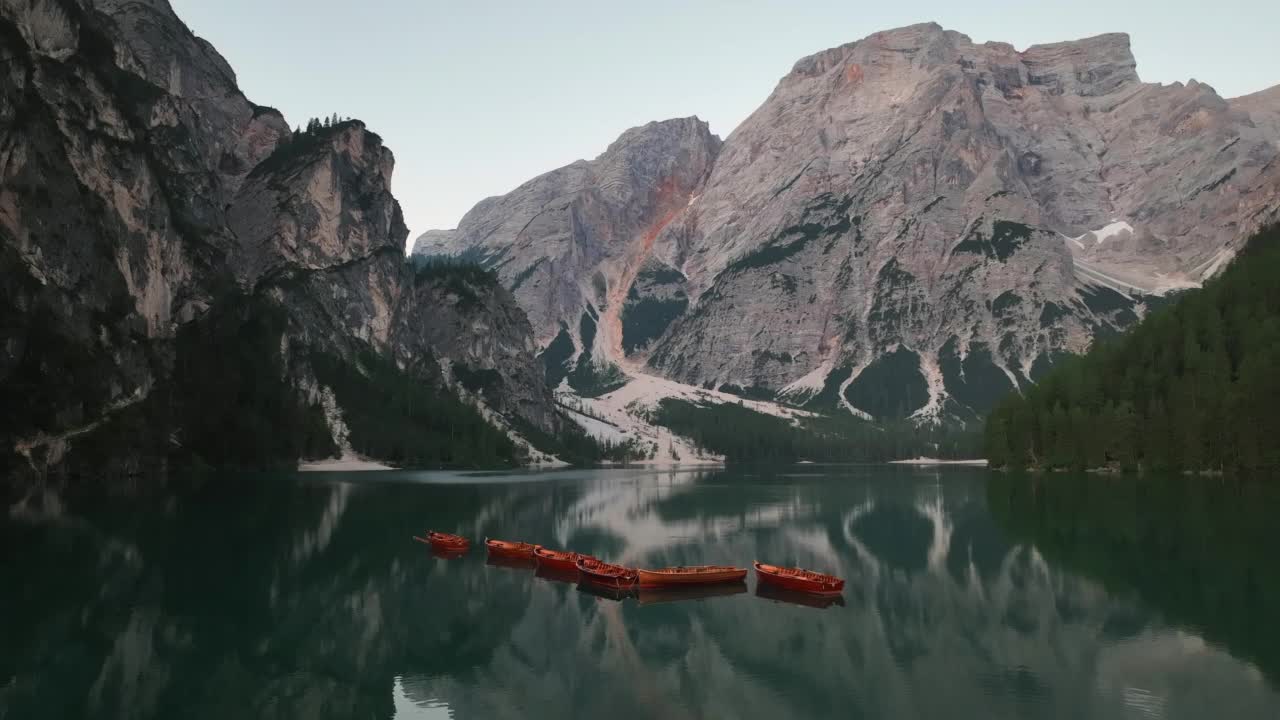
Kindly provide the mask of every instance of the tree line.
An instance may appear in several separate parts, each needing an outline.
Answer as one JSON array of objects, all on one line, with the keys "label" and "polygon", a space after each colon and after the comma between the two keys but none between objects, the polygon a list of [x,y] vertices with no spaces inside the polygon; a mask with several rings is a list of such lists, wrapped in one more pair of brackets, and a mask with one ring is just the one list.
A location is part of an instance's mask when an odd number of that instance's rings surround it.
[{"label": "tree line", "polygon": [[409,373],[401,370],[392,360],[366,348],[352,361],[322,352],[312,352],[311,364],[320,383],[332,389],[349,430],[349,441],[353,449],[362,454],[402,465],[418,467],[511,467],[523,462],[523,453],[507,435],[484,419],[476,408],[460,399],[449,387],[425,379],[434,372],[432,359],[424,359],[419,373]]},{"label": "tree line", "polygon": [[346,122],[350,122],[353,118],[339,116],[336,112],[330,116],[322,118],[314,117],[308,120],[304,128],[300,127],[295,128],[295,134],[315,134],[327,129],[336,127]]},{"label": "tree line", "polygon": [[992,466],[1159,471],[1181,470],[1256,473],[1280,470],[1280,305],[1280,225],[1256,234],[1229,269],[1197,291],[1191,291],[1165,308],[1152,312],[1129,335],[1096,344],[1085,356],[1067,359],[1026,394],[1010,394],[989,416],[985,433],[985,452]]}]

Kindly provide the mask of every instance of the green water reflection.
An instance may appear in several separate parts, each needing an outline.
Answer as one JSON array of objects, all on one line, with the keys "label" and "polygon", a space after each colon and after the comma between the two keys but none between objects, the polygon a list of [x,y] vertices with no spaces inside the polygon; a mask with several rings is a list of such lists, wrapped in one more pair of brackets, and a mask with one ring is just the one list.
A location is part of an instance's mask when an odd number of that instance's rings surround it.
[{"label": "green water reflection", "polygon": [[[907,469],[805,466],[795,472],[703,471],[579,471],[531,476],[399,474],[218,479],[180,490],[155,488],[28,501],[0,521],[0,718],[495,718],[1064,717],[1275,718],[1280,711],[1275,672],[1275,570],[1266,552],[1241,552],[1238,543],[1267,540],[1226,493],[1099,503],[967,469],[939,472]],[[637,565],[794,563],[835,572],[848,580],[843,603],[817,607],[756,590],[755,580],[709,595],[605,597],[530,570],[487,564],[479,549],[457,560],[436,557],[409,537],[427,528],[539,542]],[[1275,500],[1252,498],[1254,518]]]}]

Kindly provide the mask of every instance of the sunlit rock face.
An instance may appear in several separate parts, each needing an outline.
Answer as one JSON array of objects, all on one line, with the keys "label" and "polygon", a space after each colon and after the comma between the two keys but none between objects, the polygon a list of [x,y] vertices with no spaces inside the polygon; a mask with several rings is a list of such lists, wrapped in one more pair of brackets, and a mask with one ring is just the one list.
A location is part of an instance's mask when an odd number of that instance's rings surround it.
[{"label": "sunlit rock face", "polygon": [[663,260],[675,260],[654,244],[666,225],[686,211],[695,193],[703,186],[721,144],[705,123],[695,117],[650,123],[627,131],[593,161],[579,161],[529,181],[507,195],[483,200],[465,216],[455,231],[430,230],[415,241],[414,255],[457,255],[494,267],[529,315],[541,346],[547,345],[563,328],[579,350],[584,350],[579,317],[601,313],[600,332],[585,340],[605,354],[620,357],[622,344],[621,307],[644,269],[680,274]]},{"label": "sunlit rock face", "polygon": [[[424,237],[419,252],[465,254],[495,265],[534,320],[543,344],[563,325],[572,334],[588,300],[602,313],[616,313],[622,334],[631,318],[639,342],[603,346],[624,364],[643,362],[670,378],[701,385],[769,388],[801,401],[832,384],[854,407],[878,417],[982,414],[1000,394],[1036,379],[1057,357],[1136,321],[1158,295],[1198,284],[1228,263],[1250,232],[1275,217],[1280,201],[1275,92],[1227,102],[1202,83],[1163,85],[1140,82],[1127,35],[1115,34],[1018,50],[1005,43],[976,44],[961,34],[929,24],[891,30],[802,59],[783,77],[769,98],[720,145],[702,184],[686,189],[687,204],[663,223],[652,243],[633,242],[669,281],[655,293],[644,277],[610,271],[609,250],[617,239],[644,237],[632,214],[579,221],[583,196],[560,192],[569,177],[586,176],[589,164],[575,164],[533,180],[510,195],[482,201],[455,230]],[[658,196],[663,188],[657,175],[614,173],[634,183],[630,192]],[[885,386],[889,394],[869,401],[858,385]],[[598,271],[608,292],[581,292]],[[671,161],[690,157],[682,143]]]},{"label": "sunlit rock face", "polygon": [[1280,85],[1252,94],[1229,100],[1230,107],[1234,110],[1240,110],[1248,113],[1252,122],[1280,146]]},{"label": "sunlit rock face", "polygon": [[[322,347],[347,357],[367,346],[392,357],[401,368],[417,368],[426,382],[439,382],[442,366],[454,363],[498,372],[502,391],[487,394],[483,400],[501,414],[513,415],[546,430],[557,427],[552,404],[534,355],[536,347],[528,321],[505,289],[497,286],[415,273],[405,262],[402,249],[408,232],[390,187],[394,158],[377,135],[355,121],[343,124],[320,142],[288,147],[258,166],[244,181],[229,212],[229,224],[241,240],[239,251],[227,259],[241,284],[270,288],[295,319],[296,330],[311,347]],[[305,378],[308,371],[303,361],[294,372]]]},{"label": "sunlit rock face", "polygon": [[[288,321],[281,348],[293,348],[284,380],[312,396],[316,389],[304,356],[314,348],[348,357],[366,347],[415,369],[424,382],[438,382],[452,360],[500,372],[508,392],[494,396],[493,408],[551,430],[552,406],[534,358],[531,328],[505,291],[485,286],[461,295],[439,282],[413,275],[401,251],[408,232],[390,187],[394,159],[379,137],[354,120],[317,134],[294,134],[278,111],[249,102],[237,87],[233,71],[212,46],[193,35],[164,2],[35,2],[0,3],[0,81],[6,102],[0,109],[0,177],[0,396],[7,411],[0,432],[0,467],[8,460],[36,472],[73,464],[77,446],[115,416],[148,402],[166,405],[162,392],[175,373],[174,338],[237,295],[258,297],[282,310]],[[156,427],[132,435],[105,460],[132,471],[138,457],[162,455],[182,428]]]}]

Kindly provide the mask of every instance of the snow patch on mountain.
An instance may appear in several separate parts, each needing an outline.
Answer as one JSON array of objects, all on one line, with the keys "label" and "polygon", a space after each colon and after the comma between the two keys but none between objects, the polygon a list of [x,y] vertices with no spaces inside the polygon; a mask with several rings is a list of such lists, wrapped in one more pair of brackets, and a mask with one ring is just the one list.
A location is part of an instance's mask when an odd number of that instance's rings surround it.
[{"label": "snow patch on mountain", "polygon": [[810,372],[781,389],[777,395],[781,398],[803,398],[811,396],[821,391],[825,385],[826,380],[833,369],[834,364],[831,360],[827,360]]},{"label": "snow patch on mountain", "polygon": [[619,444],[628,442],[634,438],[634,434],[614,423],[594,417],[578,410],[569,408],[562,405],[565,415],[579,426],[590,436],[599,442]]},{"label": "snow patch on mountain", "polygon": [[937,421],[942,415],[944,401],[950,396],[945,389],[945,384],[942,372],[935,356],[927,353],[921,353],[920,358],[920,369],[926,381],[929,397],[927,403],[912,414],[911,419],[921,422],[928,422]]},{"label": "snow patch on mountain", "polygon": [[867,362],[863,362],[851,372],[849,376],[840,386],[837,393],[839,401],[843,407],[856,417],[860,418],[867,421],[874,421],[874,417],[871,414],[852,405],[847,398],[848,389],[857,378],[866,368],[871,363]]},{"label": "snow patch on mountain", "polygon": [[652,419],[663,399],[679,399],[703,406],[727,404],[736,404],[753,411],[788,420],[797,425],[804,418],[817,417],[814,413],[769,402],[746,399],[728,393],[704,389],[648,374],[635,372],[623,387],[596,398],[587,398],[562,390],[557,390],[557,398],[567,416],[598,440],[617,443],[634,441],[642,452],[648,451],[652,456],[649,460],[640,460],[638,464],[672,465],[677,464],[718,464],[724,461],[723,456],[700,449],[690,440],[654,423]]},{"label": "snow patch on mountain", "polygon": [[1132,234],[1135,230],[1128,222],[1116,220],[1100,229],[1088,232],[1074,238],[1070,237],[1067,238],[1079,247],[1084,248],[1086,247],[1084,243],[1085,239],[1092,236],[1094,245],[1099,245],[1111,238],[1126,233]]}]

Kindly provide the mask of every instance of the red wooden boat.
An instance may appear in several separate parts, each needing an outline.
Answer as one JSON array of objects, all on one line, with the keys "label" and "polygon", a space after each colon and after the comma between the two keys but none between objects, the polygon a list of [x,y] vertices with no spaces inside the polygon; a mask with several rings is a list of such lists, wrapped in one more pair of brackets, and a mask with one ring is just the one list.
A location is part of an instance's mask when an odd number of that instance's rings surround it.
[{"label": "red wooden boat", "polygon": [[769,565],[756,561],[754,565],[760,583],[767,583],[779,588],[818,595],[834,596],[842,594],[845,581],[833,576],[799,568],[788,568]]},{"label": "red wooden boat", "polygon": [[485,543],[490,554],[510,558],[517,558],[533,560],[535,550],[538,546],[530,543],[505,541],[486,538]]},{"label": "red wooden boat", "polygon": [[438,549],[452,551],[465,551],[469,546],[469,540],[464,537],[452,534],[433,531],[428,531],[426,538],[414,537],[420,542],[425,542]]},{"label": "red wooden boat", "polygon": [[603,562],[594,558],[582,558],[577,561],[576,565],[584,580],[594,583],[611,587],[630,587],[636,584],[637,580],[636,570]]},{"label": "red wooden boat", "polygon": [[540,567],[544,567],[552,570],[577,573],[577,564],[578,559],[590,558],[590,556],[568,551],[557,551],[537,545],[533,553]]},{"label": "red wooden boat", "polygon": [[653,587],[718,583],[743,581],[747,573],[747,569],[728,566],[682,566],[652,570],[638,569],[639,584],[643,587]]}]

